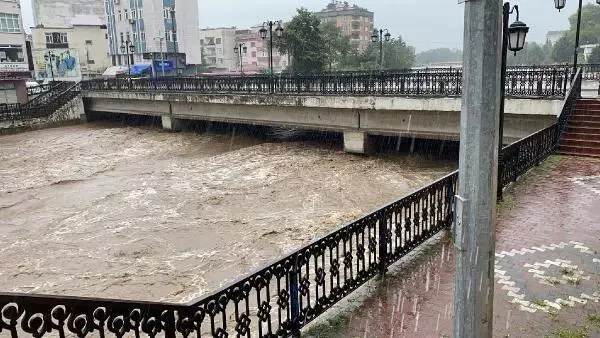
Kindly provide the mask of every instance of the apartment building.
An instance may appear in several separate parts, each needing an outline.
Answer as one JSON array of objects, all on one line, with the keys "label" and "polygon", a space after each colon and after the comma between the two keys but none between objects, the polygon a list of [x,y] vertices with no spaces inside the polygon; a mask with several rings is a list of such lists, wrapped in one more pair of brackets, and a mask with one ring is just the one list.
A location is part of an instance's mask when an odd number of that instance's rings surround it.
[{"label": "apartment building", "polygon": [[28,61],[26,37],[23,27],[20,6],[18,0],[0,0],[0,104],[25,103],[27,99],[26,80],[31,77],[30,65]]},{"label": "apartment building", "polygon": [[333,1],[326,6],[321,12],[314,13],[320,18],[322,22],[326,23],[330,22],[336,25],[344,36],[350,37],[350,42],[353,48],[361,51],[367,48],[370,42],[373,29],[374,13],[366,9],[355,5],[351,5],[347,2]]},{"label": "apartment building", "polygon": [[238,71],[239,67],[239,54],[234,51],[236,44],[236,30],[235,26],[230,28],[214,28],[200,29],[199,38],[204,62],[204,66],[213,72],[229,72]]},{"label": "apartment building", "polygon": [[[171,73],[176,69],[180,72],[192,65],[201,64],[201,53],[199,33],[198,0],[105,0],[106,19],[108,28],[109,52],[113,64],[122,66],[139,63],[154,65],[154,70]],[[130,54],[126,45],[131,45],[134,53]]]},{"label": "apartment building", "polygon": [[[268,38],[264,40],[259,36],[259,31],[262,27],[262,25],[258,25],[245,29],[236,30],[236,43],[238,44],[243,43],[247,48],[246,52],[243,56],[243,66],[245,72],[256,72],[267,71],[269,68],[269,47]],[[289,61],[288,56],[280,53],[275,47],[273,53],[273,66],[274,72],[280,72],[288,67]]]}]

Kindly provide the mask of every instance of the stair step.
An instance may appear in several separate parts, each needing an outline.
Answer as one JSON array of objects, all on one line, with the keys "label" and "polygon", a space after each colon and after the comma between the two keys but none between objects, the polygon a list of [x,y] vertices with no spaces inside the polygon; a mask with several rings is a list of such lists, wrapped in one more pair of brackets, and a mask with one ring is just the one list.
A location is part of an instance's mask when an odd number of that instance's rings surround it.
[{"label": "stair step", "polygon": [[560,146],[571,146],[584,147],[588,147],[600,150],[600,139],[596,140],[585,139],[581,139],[573,138],[563,137],[560,142]]},{"label": "stair step", "polygon": [[600,128],[590,127],[582,127],[576,126],[578,127],[573,127],[569,125],[567,125],[566,132],[574,132],[576,133],[587,134],[589,138],[590,136],[588,135],[592,134],[596,135],[600,135]]},{"label": "stair step", "polygon": [[572,127],[577,128],[581,127],[600,128],[600,120],[596,121],[584,120],[577,120],[573,119],[575,120],[570,121],[568,125],[568,127]]},{"label": "stair step", "polygon": [[600,154],[590,154],[574,152],[559,150],[558,153],[560,155],[570,156],[587,157],[596,158],[600,158]]},{"label": "stair step", "polygon": [[583,113],[574,113],[572,116],[572,120],[585,121],[600,121],[600,114],[596,115],[591,115]]},{"label": "stair step", "polygon": [[579,146],[565,146],[561,145],[559,148],[559,153],[563,153],[576,154],[588,156],[596,156],[600,157],[600,148],[596,148]]},{"label": "stair step", "polygon": [[578,108],[580,107],[573,109],[573,115],[583,115],[596,116],[600,116],[600,109],[595,110],[593,109]]}]

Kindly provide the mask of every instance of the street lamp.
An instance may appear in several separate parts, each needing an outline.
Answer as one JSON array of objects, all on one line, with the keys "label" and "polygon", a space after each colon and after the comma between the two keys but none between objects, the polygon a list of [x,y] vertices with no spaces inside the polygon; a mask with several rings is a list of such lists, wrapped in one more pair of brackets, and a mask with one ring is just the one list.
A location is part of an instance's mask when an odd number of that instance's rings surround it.
[{"label": "street lamp", "polygon": [[172,41],[174,42],[175,58],[175,68],[178,74],[179,74],[180,71],[178,67],[178,63],[179,57],[178,48],[177,29],[175,17],[175,5],[173,5],[169,10],[171,22],[172,32]]},{"label": "street lamp", "polygon": [[54,73],[54,63],[57,58],[57,57],[52,51],[48,51],[44,56],[45,61],[50,63],[50,70],[52,77],[52,82],[56,81],[55,80]]},{"label": "street lamp", "polygon": [[128,71],[128,75],[131,76],[131,62],[130,55],[133,55],[135,51],[135,46],[128,40],[121,44],[120,49],[122,54],[126,55],[127,59]]},{"label": "street lamp", "polygon": [[[582,0],[579,0],[577,16],[577,22],[575,42],[573,69],[572,76],[576,76],[575,75],[577,71],[578,59],[578,54],[580,35],[581,20],[582,4]],[[565,7],[566,0],[555,0],[555,8],[559,10],[559,11]],[[596,0],[596,4],[600,4],[600,0]]]},{"label": "street lamp", "polygon": [[244,56],[247,52],[247,48],[245,44],[246,43],[240,43],[234,47],[234,53],[239,54],[239,59],[240,71],[243,76],[243,54]]},{"label": "street lamp", "polygon": [[[499,128],[499,156],[501,156],[503,147],[503,136],[504,114],[506,86],[507,64],[507,55],[509,50],[516,53],[524,48],[526,36],[530,28],[524,23],[519,20],[519,9],[517,5],[511,8],[510,3],[506,2],[503,7],[503,18],[502,51],[501,76],[501,94]],[[516,21],[509,25],[508,23],[510,16],[513,12],[516,12]],[[498,185],[497,195],[500,200],[502,200],[502,186]]]},{"label": "street lamp", "polygon": [[[281,25],[281,20],[277,21],[268,21],[264,22],[262,27],[259,31],[259,35],[264,41],[267,37],[267,31],[269,34],[270,41],[269,46],[269,62],[270,74],[273,75],[273,25],[277,25],[275,32],[277,37],[280,38],[283,34],[283,29]],[[266,27],[266,26],[268,26],[268,31]]]},{"label": "street lamp", "polygon": [[[381,30],[374,29],[371,39],[372,42],[375,43],[379,42],[380,56],[380,68],[383,69],[383,42],[389,42],[391,39],[391,35],[387,29],[379,29]],[[385,35],[384,33],[385,30]]]}]

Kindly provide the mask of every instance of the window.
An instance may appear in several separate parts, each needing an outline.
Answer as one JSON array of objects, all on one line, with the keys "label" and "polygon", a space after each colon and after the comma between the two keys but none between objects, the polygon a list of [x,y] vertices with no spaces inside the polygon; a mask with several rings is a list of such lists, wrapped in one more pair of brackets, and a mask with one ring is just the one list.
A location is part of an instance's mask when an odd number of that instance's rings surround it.
[{"label": "window", "polygon": [[221,48],[217,48],[217,55],[223,55],[223,49]]},{"label": "window", "polygon": [[0,13],[0,32],[17,33],[21,31],[19,21],[19,15],[17,14]]},{"label": "window", "polygon": [[9,45],[11,46],[4,47],[0,47],[0,62],[2,63],[9,62],[7,63],[18,62],[25,62],[23,52],[22,46],[20,45]]},{"label": "window", "polygon": [[145,41],[146,39],[146,37],[145,32],[141,32],[140,35],[140,39],[141,41]]},{"label": "window", "polygon": [[170,32],[172,33],[172,40],[173,42],[177,42],[178,41],[177,38],[177,32],[175,31]]},{"label": "window", "polygon": [[131,9],[131,18],[133,19],[137,19],[137,11],[135,9]]},{"label": "window", "polygon": [[256,58],[256,52],[252,52],[251,54],[252,58]]},{"label": "window", "polygon": [[124,10],[125,19],[128,20],[129,18],[128,11],[129,10],[125,9]]},{"label": "window", "polygon": [[169,19],[170,18],[169,13],[170,15],[170,8],[168,7],[164,7],[163,10],[163,14],[165,19]]},{"label": "window", "polygon": [[47,48],[68,48],[68,38],[67,33],[61,32],[52,32],[48,33],[45,33],[46,47]]},{"label": "window", "polygon": [[92,45],[93,44],[92,40],[85,40],[85,44],[88,45]]},{"label": "window", "polygon": [[216,44],[221,44],[222,39],[220,38],[216,38]]},{"label": "window", "polygon": [[223,63],[223,59],[221,58],[219,58],[218,61],[219,64],[222,64]]},{"label": "window", "polygon": [[122,17],[121,10],[118,10],[118,17],[119,21],[122,21]]},{"label": "window", "polygon": [[126,41],[130,41],[131,43],[131,39],[130,32],[127,32],[126,35]]},{"label": "window", "polygon": [[200,45],[203,46],[204,44],[204,39],[201,39],[200,41]]},{"label": "window", "polygon": [[123,42],[124,42],[124,33],[122,32],[120,32],[120,41]]},{"label": "window", "polygon": [[255,42],[251,42],[250,46],[253,47],[257,46],[256,45],[256,43]]}]

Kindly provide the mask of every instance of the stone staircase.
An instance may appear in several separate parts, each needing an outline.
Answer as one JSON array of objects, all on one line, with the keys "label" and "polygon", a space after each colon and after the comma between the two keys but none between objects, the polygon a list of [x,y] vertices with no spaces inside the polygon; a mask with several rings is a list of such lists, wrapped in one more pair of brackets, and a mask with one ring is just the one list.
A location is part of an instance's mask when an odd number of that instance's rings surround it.
[{"label": "stone staircase", "polygon": [[570,121],[568,123],[565,131],[561,137],[559,150],[559,154],[577,156],[583,156],[600,158],[600,100],[588,99],[582,99],[577,102]]}]

